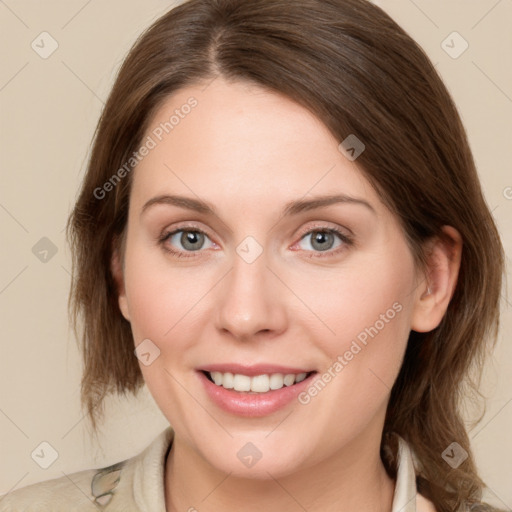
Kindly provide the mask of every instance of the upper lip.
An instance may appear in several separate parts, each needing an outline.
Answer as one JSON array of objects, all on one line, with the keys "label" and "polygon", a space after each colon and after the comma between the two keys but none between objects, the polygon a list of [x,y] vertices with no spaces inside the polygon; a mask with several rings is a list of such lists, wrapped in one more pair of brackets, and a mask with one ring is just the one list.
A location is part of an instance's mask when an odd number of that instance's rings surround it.
[{"label": "upper lip", "polygon": [[236,363],[221,363],[219,364],[211,364],[198,368],[199,371],[228,373],[250,376],[255,376],[265,374],[275,374],[279,373],[284,374],[292,374],[309,373],[314,370],[304,368],[284,366],[272,364],[245,365]]}]

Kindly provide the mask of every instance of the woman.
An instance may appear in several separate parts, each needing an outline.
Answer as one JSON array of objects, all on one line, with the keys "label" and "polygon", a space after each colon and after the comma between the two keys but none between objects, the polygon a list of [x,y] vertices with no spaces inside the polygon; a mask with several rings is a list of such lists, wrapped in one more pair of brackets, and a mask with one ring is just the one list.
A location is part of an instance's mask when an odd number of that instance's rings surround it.
[{"label": "woman", "polygon": [[483,198],[463,126],[449,95],[425,54],[382,10],[363,0],[254,0],[191,0],[167,13],[142,35],[123,64],[100,121],[87,173],[67,228],[75,257],[71,302],[75,320],[83,318],[81,336],[85,367],[81,396],[94,426],[100,420],[102,399],[108,391],[136,392],[145,382],[170,425],[142,454],[108,468],[86,471],[12,492],[0,502],[0,510],[208,510],[297,510],[420,511],[487,510],[480,502],[483,484],[477,473],[458,405],[472,366],[478,364],[497,331],[503,258],[498,232]]}]

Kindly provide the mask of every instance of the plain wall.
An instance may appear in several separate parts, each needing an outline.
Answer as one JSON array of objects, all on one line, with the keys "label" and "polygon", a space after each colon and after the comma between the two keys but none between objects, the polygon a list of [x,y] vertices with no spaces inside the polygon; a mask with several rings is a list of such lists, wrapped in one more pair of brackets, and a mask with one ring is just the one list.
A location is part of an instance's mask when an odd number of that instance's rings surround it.
[{"label": "plain wall", "polygon": [[[109,399],[106,418],[101,437],[101,449],[92,441],[78,401],[81,365],[77,344],[69,328],[66,307],[70,278],[70,257],[64,236],[64,227],[84,170],[94,128],[123,57],[142,30],[174,4],[170,1],[74,0],[48,1],[8,0],[0,3],[0,31],[2,39],[2,65],[0,69],[1,147],[0,221],[2,230],[2,258],[0,268],[1,351],[0,363],[0,492],[81,470],[103,466],[134,456],[168,425],[146,390],[138,399]],[[382,0],[377,2],[421,44],[436,66],[455,99],[468,132],[488,203],[498,224],[508,256],[512,255],[512,2],[508,0]],[[470,434],[481,474],[489,486],[491,500],[509,510],[512,506],[512,386],[511,305],[504,297],[502,326],[496,352],[486,367],[483,391],[488,398],[486,416]],[[37,466],[30,454],[44,440],[56,449],[59,458],[46,470]],[[44,60],[30,45],[45,38],[38,51],[51,49],[49,36],[37,36],[45,31],[59,44],[57,50]],[[455,31],[470,45],[458,58],[452,58],[465,44]]]}]

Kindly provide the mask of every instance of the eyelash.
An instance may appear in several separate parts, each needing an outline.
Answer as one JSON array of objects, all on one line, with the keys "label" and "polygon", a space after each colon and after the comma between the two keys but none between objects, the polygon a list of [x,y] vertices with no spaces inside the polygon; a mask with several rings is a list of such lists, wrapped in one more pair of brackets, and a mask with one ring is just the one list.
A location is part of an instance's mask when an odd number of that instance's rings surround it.
[{"label": "eyelash", "polygon": [[[338,237],[344,244],[334,250],[318,251],[305,251],[311,253],[308,258],[321,258],[330,257],[335,255],[354,244],[353,238],[337,229],[332,227],[320,226],[315,226],[302,233],[300,237],[299,242],[303,240],[306,236],[316,232],[331,233],[338,236]],[[194,253],[199,253],[204,251],[178,251],[170,248],[166,243],[174,234],[181,232],[187,232],[200,233],[210,238],[206,232],[195,226],[181,226],[181,227],[172,231],[164,231],[158,238],[158,242],[162,247],[164,251],[178,258],[185,258],[194,257]]]}]

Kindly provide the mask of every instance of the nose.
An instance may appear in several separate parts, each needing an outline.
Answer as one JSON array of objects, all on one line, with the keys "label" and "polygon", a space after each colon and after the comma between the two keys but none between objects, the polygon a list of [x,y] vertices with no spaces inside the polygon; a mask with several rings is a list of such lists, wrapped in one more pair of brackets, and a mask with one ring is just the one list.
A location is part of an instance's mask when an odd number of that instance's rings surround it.
[{"label": "nose", "polygon": [[221,282],[218,292],[216,306],[217,329],[225,333],[229,333],[238,340],[245,341],[263,336],[270,338],[283,332],[287,326],[287,318],[285,302],[286,291],[282,284],[268,265],[263,253],[257,260],[250,263],[246,262],[240,256],[235,256],[233,266],[231,270]]}]

